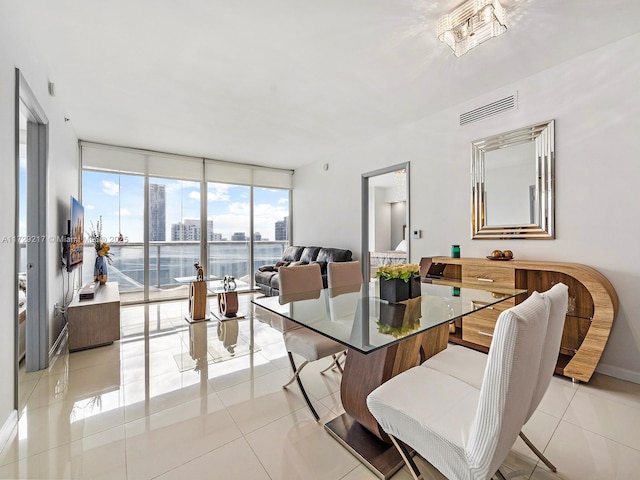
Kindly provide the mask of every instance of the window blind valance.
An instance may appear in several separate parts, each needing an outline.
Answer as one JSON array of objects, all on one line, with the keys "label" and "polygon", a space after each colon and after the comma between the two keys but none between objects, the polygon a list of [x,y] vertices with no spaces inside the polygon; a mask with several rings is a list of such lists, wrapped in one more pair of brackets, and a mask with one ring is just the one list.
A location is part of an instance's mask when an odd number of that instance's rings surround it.
[{"label": "window blind valance", "polygon": [[141,150],[137,149],[84,142],[80,142],[82,165],[82,169],[105,171],[117,173],[144,175],[194,181],[200,181],[204,178],[207,182],[226,183],[273,188],[292,189],[292,171],[201,158]]}]

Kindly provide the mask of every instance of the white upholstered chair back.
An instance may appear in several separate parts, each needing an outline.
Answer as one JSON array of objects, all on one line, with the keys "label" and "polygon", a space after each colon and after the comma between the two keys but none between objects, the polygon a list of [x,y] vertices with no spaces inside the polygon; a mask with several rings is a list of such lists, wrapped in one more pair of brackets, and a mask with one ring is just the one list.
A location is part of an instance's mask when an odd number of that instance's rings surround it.
[{"label": "white upholstered chair back", "polygon": [[530,297],[520,304],[502,313],[497,321],[481,388],[476,416],[470,431],[465,450],[472,471],[471,478],[488,478],[498,469],[513,445],[528,415],[538,377],[543,346],[549,314],[549,301],[536,291]]},{"label": "white upholstered chair back", "polygon": [[547,390],[556,367],[566,315],[568,302],[568,288],[563,282],[555,285],[550,289],[543,293],[542,296],[548,298],[550,305],[550,312],[545,341],[543,347],[539,375],[527,419],[528,420],[535,411],[545,394]]},{"label": "white upholstered chair back", "polygon": [[294,300],[300,300],[312,298],[318,298],[323,287],[320,266],[319,264],[310,264],[306,265],[300,265],[288,267],[279,267],[279,289],[280,303],[287,303]]},{"label": "white upholstered chair back", "polygon": [[[306,265],[299,265],[279,268],[279,303],[283,305],[293,301],[318,298],[323,287],[321,272],[319,264],[310,264]],[[279,319],[281,323],[279,325],[272,323],[272,327],[283,332],[289,331],[293,328],[300,328],[298,325],[281,317]]]},{"label": "white upholstered chair back", "polygon": [[360,261],[351,261],[349,262],[331,262],[327,264],[327,280],[330,291],[330,296],[333,296],[353,291],[358,291],[363,282],[363,279]]}]

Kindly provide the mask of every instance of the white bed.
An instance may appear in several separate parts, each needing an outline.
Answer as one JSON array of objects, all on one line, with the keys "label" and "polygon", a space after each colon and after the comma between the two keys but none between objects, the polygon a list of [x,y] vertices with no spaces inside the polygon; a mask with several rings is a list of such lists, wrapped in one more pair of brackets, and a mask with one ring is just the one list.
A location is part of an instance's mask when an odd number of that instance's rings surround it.
[{"label": "white bed", "polygon": [[378,267],[385,265],[399,264],[407,262],[407,253],[404,251],[393,250],[391,251],[370,252],[369,256],[370,258],[370,265],[371,277],[375,277]]}]

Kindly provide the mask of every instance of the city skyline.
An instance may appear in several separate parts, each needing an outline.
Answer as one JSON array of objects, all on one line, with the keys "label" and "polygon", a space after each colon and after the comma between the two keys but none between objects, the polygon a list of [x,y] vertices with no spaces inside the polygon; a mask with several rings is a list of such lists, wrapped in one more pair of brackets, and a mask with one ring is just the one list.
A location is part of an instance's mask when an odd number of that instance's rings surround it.
[{"label": "city skyline", "polygon": [[[116,241],[120,230],[126,240],[132,242],[143,242],[144,194],[144,177],[139,176],[90,171],[83,171],[83,183],[82,202],[85,207],[85,216],[87,224],[91,221],[96,222],[101,214],[103,218],[103,234],[110,241]],[[214,221],[214,240],[231,239],[234,232],[243,232],[248,236],[250,228],[250,186],[208,183],[207,194],[208,221]],[[171,238],[171,225],[189,218],[200,218],[200,183],[170,179],[149,178],[149,183],[165,185],[165,238]],[[261,232],[263,238],[276,239],[275,224],[289,215],[289,190],[254,187],[254,232]]]},{"label": "city skyline", "polygon": [[[186,218],[181,222],[173,223],[171,226],[171,241],[198,241],[202,238],[201,225],[200,219],[190,219]],[[213,229],[213,220],[207,220],[207,241],[215,241],[215,235]]]}]

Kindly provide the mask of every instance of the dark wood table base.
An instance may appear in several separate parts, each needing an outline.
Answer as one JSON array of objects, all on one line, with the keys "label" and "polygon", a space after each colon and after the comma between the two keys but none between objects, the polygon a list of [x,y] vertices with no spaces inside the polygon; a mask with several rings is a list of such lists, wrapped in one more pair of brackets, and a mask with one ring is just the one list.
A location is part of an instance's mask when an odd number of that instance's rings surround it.
[{"label": "dark wood table base", "polygon": [[385,443],[346,413],[325,424],[325,429],[340,443],[382,480],[387,480],[403,467],[404,463],[396,448],[391,444]]},{"label": "dark wood table base", "polygon": [[346,413],[327,423],[324,428],[337,440],[382,480],[387,480],[405,464],[395,447],[369,411],[365,400],[370,392],[394,376],[421,363],[447,347],[450,326],[446,323],[386,348],[367,354],[362,354],[352,350],[348,352],[341,383],[341,402]]}]

